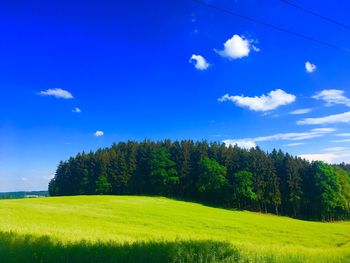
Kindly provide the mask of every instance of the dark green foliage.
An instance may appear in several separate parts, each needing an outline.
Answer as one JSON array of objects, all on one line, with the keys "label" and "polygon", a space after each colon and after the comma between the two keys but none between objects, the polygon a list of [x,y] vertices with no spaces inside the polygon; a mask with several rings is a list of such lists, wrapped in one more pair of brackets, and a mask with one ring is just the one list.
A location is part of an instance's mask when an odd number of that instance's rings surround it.
[{"label": "dark green foliage", "polygon": [[204,200],[209,201],[216,202],[220,201],[222,203],[227,195],[229,184],[228,180],[226,179],[227,173],[226,168],[218,163],[214,160],[207,158],[209,157],[205,157],[200,160],[199,165],[199,174],[198,181],[196,187],[200,195]]},{"label": "dark green foliage", "polygon": [[238,205],[238,208],[245,207],[247,207],[248,204],[257,199],[257,197],[254,191],[253,190],[253,174],[247,171],[239,171],[239,172],[233,174],[233,186],[234,192],[233,194],[235,203]]},{"label": "dark green foliage", "polygon": [[[16,199],[32,197],[46,197],[50,194],[49,193],[48,191],[20,191],[16,192],[1,192],[0,195],[0,199]],[[56,193],[55,184],[53,181],[49,183],[49,189],[51,189],[51,192]]]},{"label": "dark green foliage", "polygon": [[100,175],[97,180],[96,185],[96,194],[110,194],[111,192],[111,185],[107,180],[106,176],[104,175]]},{"label": "dark green foliage", "polygon": [[338,167],[335,167],[335,171],[341,188],[341,203],[344,210],[350,210],[350,174],[347,172],[343,170]]},{"label": "dark green foliage", "polygon": [[35,237],[30,235],[22,236],[12,233],[0,233],[0,254],[1,262],[12,263],[39,263],[60,263],[65,262],[94,263],[150,263],[148,262],[161,263],[165,262],[174,263],[192,263],[199,262],[203,263],[210,262],[241,262],[243,259],[239,251],[227,242],[211,241],[183,241],[179,240],[172,242],[168,241],[140,242],[119,244],[112,242],[101,242],[91,243],[84,241],[73,243],[64,244],[57,241],[52,241],[49,236]]},{"label": "dark green foliage", "polygon": [[161,148],[153,151],[150,160],[149,159],[150,174],[151,194],[156,194],[169,195],[173,193],[176,185],[179,183],[179,179],[177,175],[177,172],[175,168],[175,162],[171,160],[169,154],[165,148]]},{"label": "dark green foliage", "polygon": [[318,206],[320,207],[319,215],[322,219],[331,220],[337,218],[337,214],[340,213],[342,214],[342,210],[346,209],[343,202],[344,198],[341,194],[341,186],[339,180],[335,171],[334,167],[333,167],[321,162],[313,163],[314,176],[314,180],[316,188],[316,192],[319,202]]},{"label": "dark green foliage", "polygon": [[321,220],[329,220],[346,219],[350,217],[350,166],[346,164],[341,164],[336,167],[320,162],[311,162],[274,150],[268,154],[257,147],[249,150],[217,143],[208,143],[204,141],[195,142],[190,140],[176,141],[165,140],[157,142],[147,141],[139,142],[131,141],[113,144],[111,148],[101,149],[87,154],[83,152],[75,157],[59,163],[55,177],[49,184],[49,195],[108,194],[165,195],[170,197],[191,199],[234,208],[253,210],[285,215],[306,219]]}]

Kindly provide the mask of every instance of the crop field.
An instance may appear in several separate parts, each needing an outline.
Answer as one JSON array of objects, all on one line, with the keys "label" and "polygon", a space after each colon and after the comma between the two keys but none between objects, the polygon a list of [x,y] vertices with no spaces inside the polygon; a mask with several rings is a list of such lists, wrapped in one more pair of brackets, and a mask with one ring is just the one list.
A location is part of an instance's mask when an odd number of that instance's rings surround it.
[{"label": "crop field", "polygon": [[243,211],[234,211],[210,207],[199,204],[158,197],[118,196],[71,196],[28,199],[0,200],[0,262],[7,262],[350,262],[350,222],[342,222],[328,223],[303,221],[289,218]]}]

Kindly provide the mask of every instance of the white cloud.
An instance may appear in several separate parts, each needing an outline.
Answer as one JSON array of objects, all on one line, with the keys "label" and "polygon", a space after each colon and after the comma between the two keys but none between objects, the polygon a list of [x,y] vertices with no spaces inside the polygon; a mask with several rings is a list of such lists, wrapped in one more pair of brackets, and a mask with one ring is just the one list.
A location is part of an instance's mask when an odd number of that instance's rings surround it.
[{"label": "white cloud", "polygon": [[256,143],[253,140],[249,139],[239,139],[237,140],[224,140],[223,143],[229,146],[230,145],[234,146],[235,145],[236,145],[241,148],[247,149],[254,148],[256,147]]},{"label": "white cloud", "polygon": [[26,181],[29,179],[26,177],[21,177],[21,181],[25,182]]},{"label": "white cloud", "polygon": [[309,108],[305,108],[303,109],[298,109],[290,112],[290,114],[295,115],[300,115],[309,113],[313,110]]},{"label": "white cloud", "polygon": [[350,162],[350,149],[346,147],[329,147],[331,148],[327,148],[323,149],[324,153],[317,153],[305,154],[299,155],[299,157],[312,161],[320,160],[329,163],[337,163],[346,162],[346,163]]},{"label": "white cloud", "polygon": [[76,107],[71,111],[74,113],[81,113],[82,112],[80,108]]},{"label": "white cloud", "polygon": [[217,100],[221,102],[230,101],[234,103],[238,106],[247,107],[251,110],[256,111],[267,111],[275,109],[280,106],[289,104],[295,101],[296,97],[295,95],[286,93],[286,92],[280,89],[275,90],[271,91],[266,95],[264,94],[260,96],[251,97],[243,96],[230,96],[228,93]]},{"label": "white cloud", "polygon": [[[336,131],[336,129],[332,128],[317,128],[305,132],[291,133],[282,133],[266,136],[262,136],[253,138],[231,139],[224,140],[223,143],[227,144],[228,145],[233,145],[237,144],[239,147],[244,148],[250,148],[255,147],[257,142],[274,141],[282,140],[291,141],[299,141],[311,139],[325,136],[327,134],[332,133]],[[292,146],[301,145],[302,143],[303,142],[298,142],[296,143],[292,143],[286,146]]]},{"label": "white cloud", "polygon": [[337,129],[335,128],[315,128],[313,129],[312,130],[312,131],[316,131],[321,132],[329,133],[337,131]]},{"label": "white cloud", "polygon": [[94,134],[94,136],[98,137],[102,137],[104,134],[104,132],[102,131],[96,131]]},{"label": "white cloud", "polygon": [[237,59],[249,56],[249,54],[251,50],[252,49],[257,52],[261,51],[260,50],[260,49],[251,43],[255,42],[256,41],[247,39],[243,36],[240,36],[236,34],[231,38],[229,39],[224,43],[224,49],[219,51],[219,50],[214,49],[220,56],[225,57],[231,59]]},{"label": "white cloud", "polygon": [[316,65],[311,63],[312,62],[307,61],[306,63],[305,61],[305,68],[308,73],[311,73],[315,71],[316,69]]},{"label": "white cloud", "polygon": [[350,111],[348,112],[341,113],[339,114],[329,115],[324,117],[314,118],[307,118],[297,121],[297,124],[300,125],[316,125],[325,124],[344,123],[349,123],[350,121]]},{"label": "white cloud", "polygon": [[256,52],[260,52],[261,49],[252,44],[251,46],[254,51]]},{"label": "white cloud", "polygon": [[350,142],[350,139],[342,139],[338,140],[332,140],[332,142],[339,143]]},{"label": "white cloud", "polygon": [[329,152],[342,152],[346,150],[348,150],[348,148],[346,147],[331,147],[323,149],[324,151]]},{"label": "white cloud", "polygon": [[338,133],[340,134],[335,134],[335,136],[342,137],[350,137],[350,133]]},{"label": "white cloud", "polygon": [[326,106],[331,106],[335,104],[343,104],[349,107],[350,107],[350,98],[348,98],[345,96],[344,95],[344,91],[342,90],[333,89],[329,89],[327,90],[323,90],[314,95],[313,98],[318,100],[322,100],[326,102]]},{"label": "white cloud", "polygon": [[193,54],[190,59],[189,62],[193,64],[194,64],[195,68],[199,70],[206,70],[210,65],[203,56],[199,55],[197,55]]},{"label": "white cloud", "polygon": [[254,139],[254,141],[259,142],[263,141],[284,140],[290,140],[294,141],[310,139],[324,136],[326,134],[331,133],[336,131],[336,129],[332,128],[317,128],[306,132],[290,133],[283,133],[267,136],[258,137]]},{"label": "white cloud", "polygon": [[307,143],[301,142],[296,142],[298,143],[293,143],[285,144],[284,146],[294,147],[295,146],[305,145]]},{"label": "white cloud", "polygon": [[39,94],[43,96],[53,96],[57,98],[68,99],[72,99],[74,98],[72,94],[69,91],[58,88],[54,89],[49,89],[45,91],[41,91]]},{"label": "white cloud", "polygon": [[322,154],[305,154],[299,155],[299,157],[305,159],[309,161],[322,161],[328,163],[334,163],[334,161],[336,157],[334,154],[330,153],[324,153]]}]

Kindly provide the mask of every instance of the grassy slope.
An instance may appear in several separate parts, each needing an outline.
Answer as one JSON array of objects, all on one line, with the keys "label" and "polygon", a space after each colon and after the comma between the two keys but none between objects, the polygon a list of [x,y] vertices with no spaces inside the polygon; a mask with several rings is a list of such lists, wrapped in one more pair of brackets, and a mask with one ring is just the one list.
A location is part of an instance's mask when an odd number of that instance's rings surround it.
[{"label": "grassy slope", "polygon": [[[350,262],[350,222],[329,223],[309,222],[287,218],[248,212],[240,212],[208,207],[193,203],[176,201],[164,198],[123,196],[79,196],[77,197],[64,197],[12,200],[0,200],[0,243],[4,248],[0,252],[0,256],[6,256],[10,248],[20,252],[20,246],[28,248],[27,240],[23,236],[30,235],[33,242],[42,236],[47,235],[49,239],[46,243],[59,241],[66,244],[83,240],[91,241],[92,245],[101,240],[105,244],[112,240],[114,244],[122,244],[126,242],[136,242],[140,244],[173,244],[190,241],[204,241],[208,240],[229,242],[239,253],[242,260],[288,262],[300,261],[321,262]],[[12,247],[3,244],[11,241]]]}]

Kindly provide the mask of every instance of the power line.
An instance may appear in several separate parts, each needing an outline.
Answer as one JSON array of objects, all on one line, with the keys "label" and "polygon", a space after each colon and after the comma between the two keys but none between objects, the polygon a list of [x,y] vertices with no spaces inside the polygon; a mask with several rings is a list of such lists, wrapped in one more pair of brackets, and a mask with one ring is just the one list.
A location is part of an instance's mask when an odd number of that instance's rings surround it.
[{"label": "power line", "polygon": [[203,2],[199,0],[191,0],[194,2],[198,4],[230,15],[249,21],[266,27],[274,29],[274,30],[289,34],[303,39],[309,41],[337,50],[349,52],[349,50],[333,44],[319,40],[315,38],[304,35],[275,25],[244,15],[237,13],[227,9],[210,4]]},{"label": "power line", "polygon": [[314,16],[322,19],[326,21],[334,24],[344,28],[350,30],[350,26],[347,25],[343,23],[337,21],[333,19],[320,14],[313,11],[309,9],[307,9],[301,6],[291,2],[287,0],[281,0],[279,1],[285,4],[300,10],[306,13],[310,14]]}]

